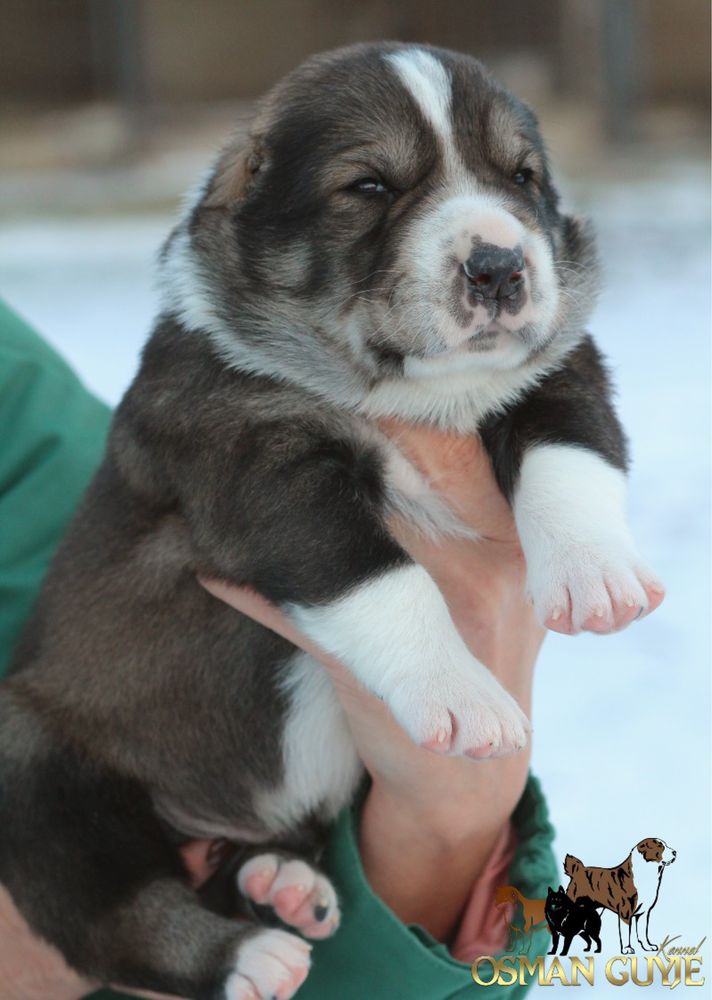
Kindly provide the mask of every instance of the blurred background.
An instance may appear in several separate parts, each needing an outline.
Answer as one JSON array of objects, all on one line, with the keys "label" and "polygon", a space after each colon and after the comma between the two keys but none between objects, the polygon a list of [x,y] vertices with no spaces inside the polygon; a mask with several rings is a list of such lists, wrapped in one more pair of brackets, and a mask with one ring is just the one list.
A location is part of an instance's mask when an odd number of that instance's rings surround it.
[{"label": "blurred background", "polygon": [[[228,132],[248,121],[252,100],[314,50],[381,37],[433,43],[474,53],[537,111],[568,205],[592,216],[598,229],[607,280],[591,327],[610,360],[620,391],[620,410],[632,441],[631,515],[641,547],[670,589],[661,611],[616,637],[548,638],[540,663],[535,706],[535,766],[549,795],[559,854],[574,853],[588,864],[613,865],[643,836],[661,836],[678,850],[678,862],[665,878],[651,936],[678,933],[693,944],[711,930],[708,898],[710,827],[709,490],[709,173],[710,9],[707,0],[405,0],[201,0],[0,0],[0,293],[67,357],[94,391],[114,404],[133,375],[154,312],[153,257],[171,224],[181,194],[195,182]],[[615,920],[608,913],[603,928],[604,951],[617,951]]]}]

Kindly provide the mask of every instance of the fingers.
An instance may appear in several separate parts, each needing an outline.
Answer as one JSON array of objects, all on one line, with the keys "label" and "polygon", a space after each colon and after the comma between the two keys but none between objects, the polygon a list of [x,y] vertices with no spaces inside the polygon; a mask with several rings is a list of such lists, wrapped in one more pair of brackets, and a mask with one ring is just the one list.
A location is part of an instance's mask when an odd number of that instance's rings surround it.
[{"label": "fingers", "polygon": [[[316,655],[317,647],[310,643],[309,639],[300,632],[283,612],[264,597],[248,587],[239,587],[224,581],[198,576],[198,582],[215,597],[303,649]],[[322,660],[328,655],[322,650],[318,650],[318,658]]]},{"label": "fingers", "polygon": [[248,587],[238,587],[225,581],[199,576],[198,580],[203,587],[215,597],[252,618],[270,629],[288,637],[286,633],[291,630],[296,635],[296,630],[281,611],[260,594]]},{"label": "fingers", "polygon": [[264,597],[247,587],[239,587],[229,583],[211,578],[199,576],[198,581],[210,594],[279,635],[311,655],[326,667],[334,678],[351,686],[355,684],[349,671],[336,659],[302,633],[279,608],[272,604]]},{"label": "fingers", "polygon": [[410,424],[394,418],[384,418],[379,421],[379,425],[386,435],[399,445],[423,471],[429,474],[454,468],[469,472],[482,465],[485,470],[489,470],[489,460],[480,439],[474,434],[460,434],[420,424]]}]

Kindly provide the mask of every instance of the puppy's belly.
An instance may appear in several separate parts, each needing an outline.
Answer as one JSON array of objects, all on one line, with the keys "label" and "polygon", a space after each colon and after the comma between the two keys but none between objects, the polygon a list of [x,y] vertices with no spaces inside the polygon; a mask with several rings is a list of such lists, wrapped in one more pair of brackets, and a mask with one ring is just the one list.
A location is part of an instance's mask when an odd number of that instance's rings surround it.
[{"label": "puppy's belly", "polygon": [[297,833],[304,820],[316,818],[328,823],[351,801],[363,772],[345,716],[325,669],[307,654],[300,652],[294,655],[285,667],[283,685],[289,702],[281,733],[275,733],[275,740],[281,739],[282,775],[277,786],[259,791],[249,805],[249,812],[253,818],[247,821],[214,815],[197,814],[188,804],[162,799],[156,799],[156,807],[161,816],[184,834],[200,838],[223,838],[242,843],[258,843]]},{"label": "puppy's belly", "polygon": [[254,810],[272,834],[293,831],[306,816],[315,816],[324,821],[331,821],[352,799],[363,772],[351,735],[346,717],[326,670],[308,654],[299,651],[290,661],[285,672],[284,683],[290,702],[282,737],[283,778],[280,786],[258,795]]}]

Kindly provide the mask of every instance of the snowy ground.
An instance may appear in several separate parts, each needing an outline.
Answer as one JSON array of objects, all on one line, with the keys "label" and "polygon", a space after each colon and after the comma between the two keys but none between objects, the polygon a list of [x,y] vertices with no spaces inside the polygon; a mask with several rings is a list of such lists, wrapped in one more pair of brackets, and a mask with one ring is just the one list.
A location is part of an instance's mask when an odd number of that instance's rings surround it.
[{"label": "snowy ground", "polygon": [[[703,163],[657,166],[653,175],[626,182],[577,181],[570,191],[574,201],[597,220],[606,269],[605,291],[591,326],[611,362],[620,391],[620,410],[632,442],[631,517],[641,548],[668,586],[668,599],[656,614],[616,637],[549,637],[539,665],[535,709],[535,769],[543,779],[557,831],[558,857],[570,851],[588,864],[609,866],[622,861],[634,844],[646,836],[661,836],[679,852],[676,864],[666,872],[658,905],[651,920],[652,940],[679,933],[683,942],[696,943],[711,929],[708,899],[710,848],[709,454],[709,248],[708,179]],[[0,228],[0,293],[54,343],[99,395],[115,403],[130,379],[153,314],[152,258],[171,221],[165,215],[44,221],[20,220]],[[615,919],[607,913],[603,929],[604,953],[617,953]],[[616,989],[603,983],[599,965],[595,994]]]}]

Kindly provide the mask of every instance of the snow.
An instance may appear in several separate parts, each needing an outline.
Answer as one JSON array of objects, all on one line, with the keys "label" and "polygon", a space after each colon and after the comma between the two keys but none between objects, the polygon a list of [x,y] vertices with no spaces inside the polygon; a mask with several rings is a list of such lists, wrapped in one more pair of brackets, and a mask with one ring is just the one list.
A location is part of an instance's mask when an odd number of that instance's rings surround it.
[{"label": "snow", "polygon": [[[651,918],[651,940],[679,934],[683,942],[695,943],[709,932],[710,839],[709,454],[709,223],[707,171],[702,163],[674,163],[635,180],[616,181],[579,178],[568,196],[595,218],[606,271],[605,289],[591,327],[609,359],[619,388],[619,405],[634,457],[630,496],[631,519],[641,548],[669,589],[661,610],[615,637],[549,637],[541,654],[535,693],[534,771],[542,778],[557,831],[556,856],[573,853],[587,864],[607,866],[620,862],[635,843],[647,836],[660,836],[678,851],[678,861],[665,872],[659,902]],[[18,220],[0,229],[0,287],[5,298],[39,328],[80,373],[88,386],[109,402],[116,402],[132,375],[156,305],[151,262],[172,221],[166,215]],[[603,927],[604,954],[617,953],[616,919],[607,912]],[[616,990],[604,983],[600,964],[594,994]],[[646,995],[663,994],[662,987],[653,987]]]}]

